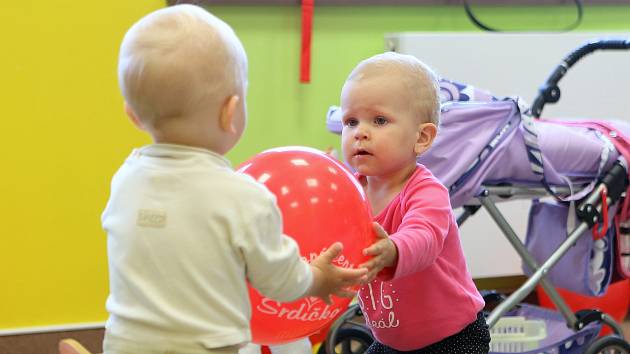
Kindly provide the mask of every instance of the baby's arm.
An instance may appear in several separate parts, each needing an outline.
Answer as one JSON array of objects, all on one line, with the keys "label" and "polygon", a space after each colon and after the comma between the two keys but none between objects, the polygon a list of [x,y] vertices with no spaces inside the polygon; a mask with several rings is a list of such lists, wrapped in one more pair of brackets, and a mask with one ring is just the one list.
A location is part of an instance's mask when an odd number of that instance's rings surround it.
[{"label": "baby's arm", "polygon": [[409,190],[401,202],[405,207],[402,219],[395,231],[389,237],[391,241],[395,243],[398,253],[398,259],[392,273],[386,275],[392,278],[399,278],[417,272],[422,271],[433,264],[442,252],[451,227],[457,227],[450,206],[448,192],[445,187],[436,183],[416,183],[409,186]]},{"label": "baby's arm", "polygon": [[350,287],[364,283],[367,281],[366,275],[368,271],[365,267],[361,267],[354,269],[349,269],[336,266],[331,262],[341,254],[343,247],[341,243],[335,242],[324,252],[314,259],[310,265],[313,276],[313,281],[311,286],[304,296],[315,296],[320,298],[328,304],[332,303],[330,296],[334,295],[342,297],[353,297],[357,292]]},{"label": "baby's arm", "polygon": [[347,296],[351,297],[355,293],[347,288],[366,281],[367,269],[346,269],[335,266],[331,261],[340,255],[343,247],[340,243],[335,243],[316,258],[309,264],[300,257],[299,248],[296,241],[282,233],[282,220],[280,211],[275,203],[275,199],[271,193],[266,190],[262,193],[252,194],[248,199],[254,201],[247,204],[249,218],[240,224],[242,228],[231,234],[237,254],[241,256],[245,264],[246,275],[251,285],[266,297],[283,302],[289,302],[305,296],[313,296],[320,297],[325,301],[329,301],[330,295]]},{"label": "baby's arm", "polygon": [[373,227],[378,240],[375,243],[363,250],[363,254],[367,256],[372,256],[372,258],[358,267],[366,267],[369,271],[367,275],[368,282],[373,280],[381,270],[387,267],[395,267],[398,257],[398,251],[393,241],[390,240],[388,235],[381,225],[376,222],[373,222]]}]

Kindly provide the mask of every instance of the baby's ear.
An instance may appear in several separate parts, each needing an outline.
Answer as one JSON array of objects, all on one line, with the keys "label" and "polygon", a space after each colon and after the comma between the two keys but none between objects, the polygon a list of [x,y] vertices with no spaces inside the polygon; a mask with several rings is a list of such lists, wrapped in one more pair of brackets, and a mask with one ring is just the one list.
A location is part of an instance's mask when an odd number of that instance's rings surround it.
[{"label": "baby's ear", "polygon": [[125,112],[129,118],[136,127],[141,130],[145,130],[145,128],[143,124],[130,106],[126,101],[124,104],[124,108]]},{"label": "baby's ear", "polygon": [[234,114],[236,110],[240,97],[236,95],[231,95],[226,101],[223,105],[221,109],[220,118],[220,125],[223,130],[227,132],[236,133],[236,129],[233,123]]},{"label": "baby's ear", "polygon": [[419,125],[417,135],[417,140],[414,146],[414,152],[418,155],[423,153],[429,149],[433,142],[437,134],[437,126],[432,123],[423,123]]}]

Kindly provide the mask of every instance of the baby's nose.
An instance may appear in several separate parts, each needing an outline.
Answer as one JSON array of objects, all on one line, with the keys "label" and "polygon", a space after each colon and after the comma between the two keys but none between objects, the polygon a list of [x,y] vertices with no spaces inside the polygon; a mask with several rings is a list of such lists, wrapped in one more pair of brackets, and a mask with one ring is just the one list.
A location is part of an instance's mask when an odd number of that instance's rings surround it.
[{"label": "baby's nose", "polygon": [[368,132],[369,134],[368,130],[360,126],[356,129],[355,134],[355,139],[360,140],[367,139],[369,135]]}]

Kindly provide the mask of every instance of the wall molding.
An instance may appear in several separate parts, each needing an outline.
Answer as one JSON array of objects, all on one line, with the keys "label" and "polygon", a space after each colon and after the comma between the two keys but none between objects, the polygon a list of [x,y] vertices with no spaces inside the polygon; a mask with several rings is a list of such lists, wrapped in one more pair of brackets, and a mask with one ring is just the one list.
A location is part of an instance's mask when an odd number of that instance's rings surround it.
[{"label": "wall molding", "polygon": [[[382,5],[386,6],[397,5],[440,5],[463,6],[462,0],[315,0],[315,6],[338,5],[343,5],[347,6],[358,5]],[[301,0],[167,0],[168,6],[180,3],[188,3],[200,5],[297,5],[301,4]],[[575,6],[574,1],[568,0],[469,0],[470,6],[483,5],[529,5],[533,6],[548,5]],[[584,1],[584,6],[593,5],[619,5],[628,4],[628,0],[588,0]]]},{"label": "wall molding", "polygon": [[8,336],[21,335],[42,333],[59,332],[77,331],[97,329],[103,329],[105,326],[105,322],[87,322],[81,323],[66,324],[43,326],[0,329],[0,337],[4,336]]}]

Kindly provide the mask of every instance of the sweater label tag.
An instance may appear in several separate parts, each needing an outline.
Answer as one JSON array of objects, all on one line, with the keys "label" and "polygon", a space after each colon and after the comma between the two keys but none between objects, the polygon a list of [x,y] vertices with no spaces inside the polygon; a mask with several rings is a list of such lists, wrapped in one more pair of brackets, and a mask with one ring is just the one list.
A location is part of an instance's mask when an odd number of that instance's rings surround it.
[{"label": "sweater label tag", "polygon": [[164,228],[166,225],[167,214],[165,210],[149,209],[140,209],[138,212],[137,221],[137,225],[141,227]]}]

